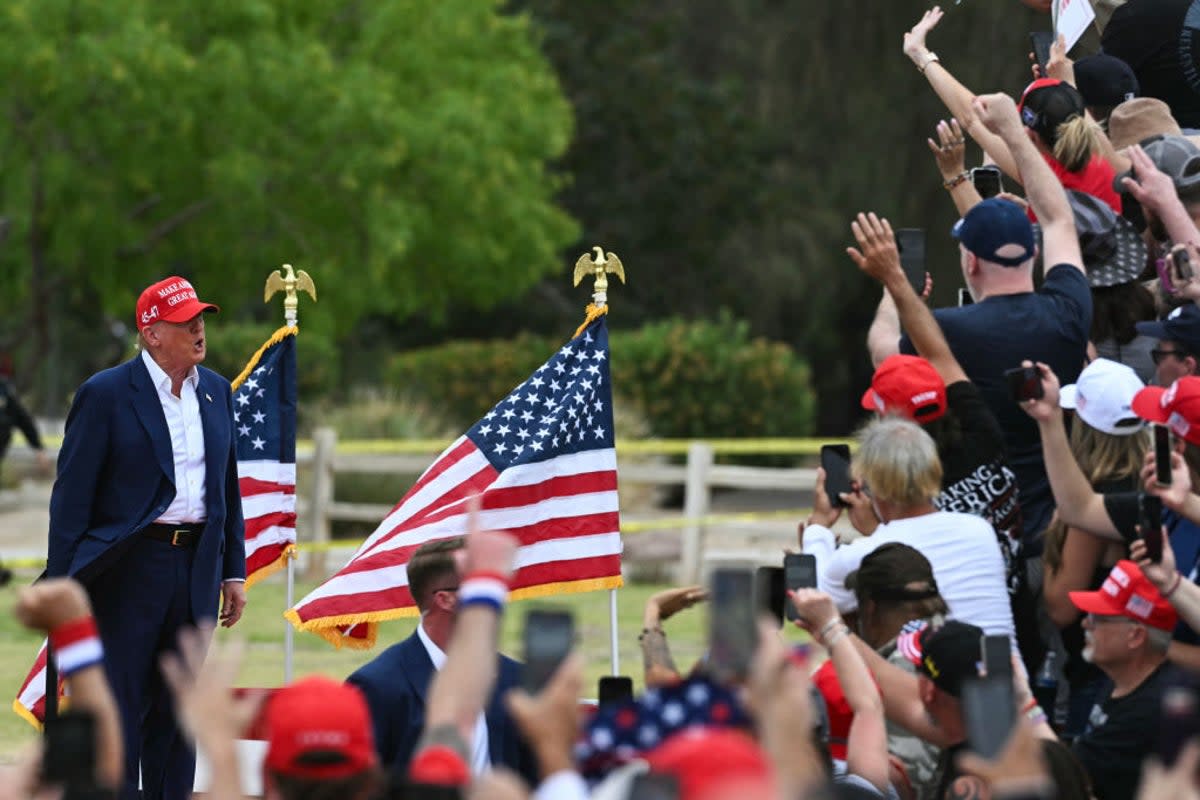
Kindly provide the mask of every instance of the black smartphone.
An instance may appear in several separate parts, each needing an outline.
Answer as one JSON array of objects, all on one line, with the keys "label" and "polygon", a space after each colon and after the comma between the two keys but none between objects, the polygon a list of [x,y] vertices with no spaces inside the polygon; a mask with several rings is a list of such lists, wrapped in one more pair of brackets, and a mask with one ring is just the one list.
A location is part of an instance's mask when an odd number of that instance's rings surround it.
[{"label": "black smartphone", "polygon": [[68,710],[46,721],[44,732],[44,752],[42,760],[42,779],[45,784],[73,788],[88,788],[96,785],[96,738],[95,717],[90,713],[78,710]]},{"label": "black smartphone", "polygon": [[633,699],[633,682],[631,676],[600,676],[597,691],[598,705],[602,707],[616,703],[622,703]]},{"label": "black smartphone", "polygon": [[1184,247],[1179,247],[1169,254],[1170,259],[1174,268],[1175,275],[1181,281],[1185,282],[1193,277],[1193,272],[1188,251]]},{"label": "black smartphone", "polygon": [[1200,700],[1194,678],[1185,678],[1177,685],[1169,686],[1163,693],[1161,703],[1161,722],[1158,727],[1158,754],[1165,766],[1173,765],[1184,745],[1200,736]]},{"label": "black smartphone", "polygon": [[895,237],[902,267],[911,285],[916,293],[920,295],[924,292],[926,271],[926,233],[923,229],[909,228],[902,228],[895,231]]},{"label": "black smartphone", "polygon": [[629,789],[627,800],[678,800],[680,791],[678,779],[674,775],[665,773],[646,772],[634,776]]},{"label": "black smartphone", "polygon": [[741,680],[748,672],[751,659],[757,647],[757,633],[752,572],[748,568],[714,568],[710,578],[709,639],[709,664],[714,678],[723,681]]},{"label": "black smartphone", "polygon": [[828,444],[822,446],[820,453],[821,465],[825,473],[825,489],[831,505],[836,508],[847,505],[840,499],[840,494],[851,492],[850,455],[849,446],[844,444]]},{"label": "black smartphone", "polygon": [[1141,537],[1145,544],[1147,557],[1153,562],[1157,563],[1161,561],[1163,550],[1162,527],[1162,501],[1158,496],[1142,492],[1139,497],[1139,525]]},{"label": "black smartphone", "polygon": [[964,680],[961,699],[969,747],[974,752],[988,759],[995,759],[1003,749],[1017,721],[1010,644],[1007,636],[983,636],[981,640],[981,662],[986,670],[986,676]]},{"label": "black smartphone", "polygon": [[1163,425],[1154,423],[1154,441],[1156,465],[1156,484],[1160,486],[1170,486],[1172,482],[1170,429]]},{"label": "black smartphone", "polygon": [[755,569],[754,581],[756,604],[759,614],[770,614],[776,621],[778,625],[782,626],[787,602],[784,567],[761,566]]},{"label": "black smartphone", "polygon": [[1047,31],[1035,31],[1029,33],[1029,38],[1030,46],[1036,61],[1041,71],[1041,77],[1047,77],[1046,72],[1046,66],[1049,60],[1052,46],[1055,40],[1055,33]]},{"label": "black smartphone", "polygon": [[1021,402],[1032,399],[1040,399],[1045,395],[1041,380],[1041,375],[1036,367],[1018,367],[1005,370],[1004,375],[1009,387],[1010,395],[1015,402]]},{"label": "black smartphone", "polygon": [[971,295],[969,289],[964,287],[958,289],[958,306],[961,307],[975,303]]},{"label": "black smartphone", "polygon": [[574,642],[574,617],[569,611],[549,609],[530,609],[526,614],[523,634],[524,662],[522,669],[522,686],[530,693],[540,692],[570,651]]},{"label": "black smartphone", "polygon": [[[813,554],[790,553],[785,556],[784,568],[786,589],[792,591],[802,588],[817,588],[817,569],[816,558]],[[799,618],[796,613],[794,605],[789,601],[785,601],[785,618],[790,621],[795,621]]]},{"label": "black smartphone", "polygon": [[1003,191],[1000,169],[993,165],[972,168],[970,172],[972,182],[979,195],[984,199],[994,197]]}]

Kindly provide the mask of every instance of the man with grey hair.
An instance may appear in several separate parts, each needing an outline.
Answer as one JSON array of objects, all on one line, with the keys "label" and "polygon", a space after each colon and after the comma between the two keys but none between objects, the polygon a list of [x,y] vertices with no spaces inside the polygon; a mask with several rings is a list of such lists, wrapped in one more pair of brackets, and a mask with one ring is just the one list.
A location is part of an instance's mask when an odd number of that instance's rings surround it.
[{"label": "man with grey hair", "polygon": [[1134,562],[1122,559],[1113,568],[1099,591],[1069,593],[1073,605],[1086,614],[1084,624],[1086,642],[1083,657],[1101,669],[1112,682],[1111,693],[1093,707],[1085,733],[1074,742],[1073,751],[1089,774],[1098,799],[1134,797],[1138,784],[1142,762],[1157,741],[1149,734],[1158,728],[1162,695],[1167,685],[1167,652],[1177,620],[1177,612]]},{"label": "man with grey hair", "polygon": [[1005,580],[1005,565],[992,525],[975,515],[936,510],[932,499],[940,492],[942,468],[934,441],[918,424],[895,416],[884,416],[869,423],[859,435],[859,446],[853,465],[854,475],[882,523],[872,535],[839,547],[831,528],[842,512],[831,505],[826,492],[824,471],[819,469],[812,514],[800,528],[801,548],[816,557],[819,588],[830,595],[842,613],[857,609],[856,597],[845,583],[847,574],[859,569],[864,557],[886,543],[897,542],[911,546],[928,559],[952,617],[978,626],[989,634],[1015,635]]}]

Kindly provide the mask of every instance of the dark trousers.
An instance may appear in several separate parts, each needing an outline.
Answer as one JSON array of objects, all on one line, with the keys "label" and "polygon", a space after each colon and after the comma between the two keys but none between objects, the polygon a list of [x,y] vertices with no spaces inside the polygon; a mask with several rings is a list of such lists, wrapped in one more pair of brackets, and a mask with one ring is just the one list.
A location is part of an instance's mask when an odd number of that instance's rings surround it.
[{"label": "dark trousers", "polygon": [[[163,652],[176,649],[178,629],[193,622],[189,591],[192,554],[191,549],[138,537],[106,572],[87,582],[105,653],[106,672],[120,711],[125,750],[125,777],[120,800],[185,800],[191,797],[195,767],[195,752],[178,729],[172,698],[160,672],[159,659]],[[138,791],[139,761],[143,788]]]}]

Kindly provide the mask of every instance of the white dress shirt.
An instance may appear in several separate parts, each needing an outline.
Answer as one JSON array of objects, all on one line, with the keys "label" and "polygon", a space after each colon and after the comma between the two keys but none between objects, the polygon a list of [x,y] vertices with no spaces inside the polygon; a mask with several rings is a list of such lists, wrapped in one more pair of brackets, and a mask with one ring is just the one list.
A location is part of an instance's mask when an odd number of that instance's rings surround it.
[{"label": "white dress shirt", "polygon": [[[480,775],[490,770],[489,741],[485,714],[481,711],[476,721],[474,736],[472,738],[472,750],[471,767],[473,775]],[[446,655],[432,640],[425,631],[422,623],[418,625],[417,634],[431,660],[435,670],[440,671],[446,662]]]},{"label": "white dress shirt", "polygon": [[197,393],[198,371],[194,365],[183,382],[179,398],[172,393],[171,379],[144,349],[141,355],[162,406],[169,432],[174,466],[175,497],[164,513],[154,521],[165,524],[198,523],[206,520],[205,447]]}]

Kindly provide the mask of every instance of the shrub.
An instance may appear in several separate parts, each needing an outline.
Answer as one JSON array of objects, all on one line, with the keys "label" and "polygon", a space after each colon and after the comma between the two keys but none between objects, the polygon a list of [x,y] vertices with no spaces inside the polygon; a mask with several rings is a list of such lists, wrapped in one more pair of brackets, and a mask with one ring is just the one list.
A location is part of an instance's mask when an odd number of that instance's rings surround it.
[{"label": "shrub", "polygon": [[[811,430],[815,401],[807,367],[788,345],[750,337],[748,324],[723,313],[717,321],[665,320],[636,330],[611,333],[613,382],[619,408],[629,404],[640,419],[638,433],[666,437],[736,437],[804,435]],[[387,371],[387,381],[394,388],[425,400],[461,426],[469,425],[537,368],[562,341],[525,334],[510,341],[459,341],[393,356]]]},{"label": "shrub", "polygon": [[[207,353],[204,365],[232,381],[242,370],[254,354],[277,328],[269,324],[236,322],[215,319],[206,324]],[[338,377],[336,345],[329,339],[302,327],[297,338],[297,368],[298,393],[302,403],[309,398],[321,396],[336,388]]]}]

